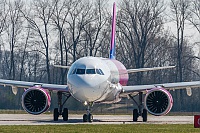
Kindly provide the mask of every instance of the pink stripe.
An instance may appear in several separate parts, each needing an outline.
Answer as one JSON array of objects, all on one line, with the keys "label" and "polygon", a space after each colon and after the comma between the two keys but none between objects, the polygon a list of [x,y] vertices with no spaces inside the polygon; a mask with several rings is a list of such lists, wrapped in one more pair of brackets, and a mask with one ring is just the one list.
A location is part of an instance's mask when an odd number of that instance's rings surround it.
[{"label": "pink stripe", "polygon": [[116,66],[118,70],[119,74],[119,83],[124,86],[127,85],[128,79],[128,74],[126,69],[124,65],[120,62],[116,60],[111,60]]}]

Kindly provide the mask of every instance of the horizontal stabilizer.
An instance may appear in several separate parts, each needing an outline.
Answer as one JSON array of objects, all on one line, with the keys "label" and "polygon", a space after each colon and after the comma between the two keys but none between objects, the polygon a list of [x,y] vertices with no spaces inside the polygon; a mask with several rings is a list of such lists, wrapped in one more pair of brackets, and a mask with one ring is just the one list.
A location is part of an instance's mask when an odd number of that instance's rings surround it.
[{"label": "horizontal stabilizer", "polygon": [[128,69],[127,72],[129,73],[142,72],[156,70],[167,69],[171,68],[175,68],[177,66],[166,66],[164,67],[160,67],[146,68],[132,69]]},{"label": "horizontal stabilizer", "polygon": [[68,69],[72,66],[67,66],[57,65],[52,65],[55,67]]}]

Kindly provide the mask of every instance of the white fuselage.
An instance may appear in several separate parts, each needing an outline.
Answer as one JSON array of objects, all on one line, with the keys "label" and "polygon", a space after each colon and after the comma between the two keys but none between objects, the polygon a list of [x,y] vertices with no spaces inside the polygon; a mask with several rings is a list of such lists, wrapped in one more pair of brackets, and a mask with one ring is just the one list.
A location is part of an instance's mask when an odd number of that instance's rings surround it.
[{"label": "white fuselage", "polygon": [[119,94],[122,90],[122,85],[126,85],[128,80],[128,75],[126,69],[123,64],[116,60],[103,58],[95,57],[84,57],[82,58],[81,58],[75,62],[73,64],[70,68],[67,76],[68,78],[68,84],[69,90],[72,96],[78,100],[85,103],[103,102],[107,103],[116,102],[120,101]]}]

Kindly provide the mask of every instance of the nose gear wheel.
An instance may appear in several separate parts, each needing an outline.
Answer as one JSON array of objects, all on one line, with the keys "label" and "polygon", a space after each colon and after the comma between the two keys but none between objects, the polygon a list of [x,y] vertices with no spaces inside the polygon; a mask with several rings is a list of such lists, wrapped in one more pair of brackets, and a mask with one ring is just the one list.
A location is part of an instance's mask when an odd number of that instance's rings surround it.
[{"label": "nose gear wheel", "polygon": [[93,115],[91,113],[91,108],[93,105],[93,103],[89,103],[87,110],[87,114],[84,114],[83,117],[83,122],[93,122]]}]

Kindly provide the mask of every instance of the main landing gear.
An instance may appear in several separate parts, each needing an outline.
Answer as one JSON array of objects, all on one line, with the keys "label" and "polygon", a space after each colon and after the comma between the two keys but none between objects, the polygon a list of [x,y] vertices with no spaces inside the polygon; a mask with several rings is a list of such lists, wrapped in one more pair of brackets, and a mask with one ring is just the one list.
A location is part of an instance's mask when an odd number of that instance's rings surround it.
[{"label": "main landing gear", "polygon": [[133,112],[133,122],[137,122],[138,121],[138,117],[141,116],[143,118],[143,122],[147,122],[147,111],[148,110],[144,109],[144,106],[142,102],[143,100],[143,96],[142,98],[143,94],[142,92],[139,92],[139,105],[138,102],[137,103],[133,96],[129,95],[129,96],[134,102],[138,107],[138,109],[134,109]]},{"label": "main landing gear", "polygon": [[[58,96],[58,104],[59,108],[55,108],[54,111],[53,118],[54,116],[54,121],[58,121],[58,118],[61,114],[62,116],[64,121],[68,121],[68,108],[64,108],[63,110],[63,105],[64,105],[71,95],[67,93],[58,92],[57,94]],[[62,102],[62,98],[63,95],[67,98],[63,101],[65,102]]]},{"label": "main landing gear", "polygon": [[89,103],[88,106],[87,110],[87,114],[84,114],[83,117],[83,122],[92,122],[93,120],[93,115],[91,113],[91,108],[93,105],[93,103]]}]

